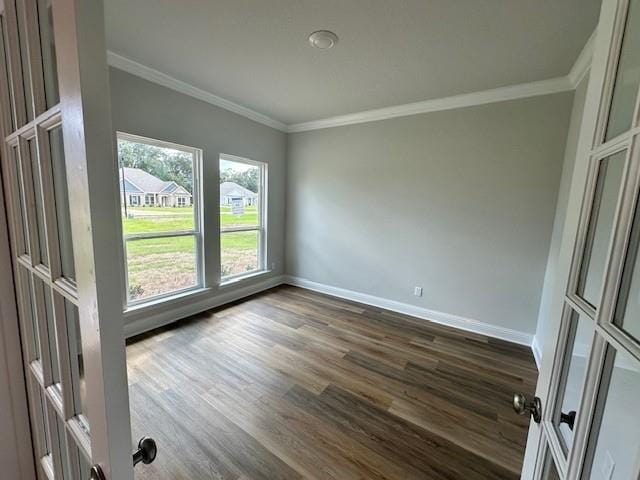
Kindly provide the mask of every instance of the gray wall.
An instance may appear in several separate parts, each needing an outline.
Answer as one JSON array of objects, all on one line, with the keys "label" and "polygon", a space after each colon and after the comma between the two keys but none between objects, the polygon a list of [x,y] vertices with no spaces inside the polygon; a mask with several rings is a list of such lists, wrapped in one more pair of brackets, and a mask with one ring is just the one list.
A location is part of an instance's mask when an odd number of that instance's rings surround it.
[{"label": "gray wall", "polygon": [[[287,181],[287,273],[309,280],[481,321],[494,325],[529,333],[535,331],[556,206],[572,102],[572,92],[552,95],[289,135]],[[424,287],[423,298],[413,296],[414,285]]]},{"label": "gray wall", "polygon": [[548,258],[547,263],[535,337],[536,341],[534,348],[538,349],[541,355],[545,344],[549,339],[547,330],[552,298],[555,286],[561,242],[567,210],[569,195],[577,151],[578,141],[583,114],[588,83],[588,74],[578,86],[575,93],[566,146],[559,191]]},{"label": "gray wall", "polygon": [[[284,271],[286,142],[286,134],[228,111],[116,69],[110,68],[113,125],[116,130],[195,147],[203,149],[203,187],[204,202],[208,205],[217,205],[219,200],[218,163],[220,153],[231,154],[268,163],[268,268],[275,264],[270,276],[281,275]],[[208,284],[214,287],[217,281],[215,274],[219,260],[219,242],[218,235],[205,235],[204,256],[208,267]],[[204,222],[206,232],[218,232],[219,216],[215,207],[205,210]]]}]

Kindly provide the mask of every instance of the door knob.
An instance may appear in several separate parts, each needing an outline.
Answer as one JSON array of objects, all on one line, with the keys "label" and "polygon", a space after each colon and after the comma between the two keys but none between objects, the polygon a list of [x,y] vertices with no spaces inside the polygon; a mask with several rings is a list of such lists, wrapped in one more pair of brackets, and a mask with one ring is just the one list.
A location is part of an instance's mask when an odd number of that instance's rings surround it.
[{"label": "door knob", "polygon": [[523,415],[529,413],[533,419],[536,423],[540,423],[541,419],[542,411],[542,407],[540,399],[538,397],[534,397],[533,401],[528,402],[526,397],[522,394],[514,394],[513,401],[513,407],[516,413]]},{"label": "door knob", "polygon": [[103,472],[100,466],[96,464],[91,467],[90,474],[90,480],[105,480],[105,477]]},{"label": "door knob", "polygon": [[155,440],[149,437],[144,437],[139,440],[138,446],[138,450],[133,453],[133,465],[135,466],[139,463],[148,464],[152,463],[155,459],[157,454],[157,446]]}]

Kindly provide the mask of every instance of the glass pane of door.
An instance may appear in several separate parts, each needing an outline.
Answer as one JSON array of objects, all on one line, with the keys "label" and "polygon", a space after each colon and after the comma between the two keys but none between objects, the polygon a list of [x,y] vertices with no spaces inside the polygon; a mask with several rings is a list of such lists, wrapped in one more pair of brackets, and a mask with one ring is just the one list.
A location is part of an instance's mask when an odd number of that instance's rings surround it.
[{"label": "glass pane of door", "polygon": [[37,4],[39,28],[44,78],[45,93],[47,108],[50,108],[58,103],[59,99],[56,56],[55,43],[53,32],[53,21],[51,0],[37,0]]},{"label": "glass pane of door", "polygon": [[568,345],[563,362],[563,368],[560,380],[559,395],[554,414],[553,422],[559,434],[560,442],[566,455],[573,444],[573,427],[579,407],[594,331],[593,321],[588,316],[579,314],[571,309],[568,331],[566,344]]},{"label": "glass pane of door", "polygon": [[39,327],[40,334],[42,339],[46,334],[46,340],[42,342],[42,348],[46,348],[49,356],[49,362],[51,366],[52,384],[59,384],[61,380],[60,375],[58,351],[59,352],[57,341],[53,306],[51,290],[49,286],[34,274],[34,286],[36,297],[36,316]]},{"label": "glass pane of door", "polygon": [[622,45],[617,71],[605,140],[605,142],[629,130],[631,127],[640,78],[640,0],[631,0]]},{"label": "glass pane of door", "polygon": [[66,318],[67,332],[69,344],[69,351],[71,371],[71,375],[74,404],[74,413],[88,416],[86,394],[86,387],[83,356],[82,349],[82,340],[80,328],[78,309],[70,300],[64,298],[64,310]]},{"label": "glass pane of door", "polygon": [[35,137],[28,140],[28,145],[29,155],[31,163],[31,172],[33,185],[33,189],[35,201],[35,214],[36,220],[39,255],[39,262],[48,267],[49,263],[48,253],[46,239],[46,233],[44,215],[44,202],[42,194],[42,189],[36,141]]},{"label": "glass pane of door", "polygon": [[541,480],[560,480],[560,476],[550,451],[547,448],[543,468],[543,472],[542,470]]},{"label": "glass pane of door", "polygon": [[[4,62],[5,67],[4,70],[4,74],[2,80],[8,87],[10,84],[9,69],[7,68],[9,64],[7,34],[6,18],[4,14],[0,14],[0,62]],[[14,107],[15,103],[13,95],[13,88],[7,88],[6,92],[9,104],[9,114],[11,123],[10,126],[11,132],[17,128],[16,123]]]},{"label": "glass pane of door", "polygon": [[10,148],[9,159],[11,163],[12,169],[10,181],[14,182],[14,190],[17,198],[14,198],[15,206],[15,214],[18,216],[15,228],[19,237],[17,246],[19,255],[25,254],[30,255],[30,251],[28,239],[28,224],[25,203],[25,198],[22,177],[23,179],[23,170],[21,165],[17,147],[15,146]]},{"label": "glass pane of door", "polygon": [[62,126],[53,127],[48,133],[49,145],[49,151],[51,162],[52,177],[55,200],[55,206],[57,221],[57,227],[60,257],[61,276],[75,282],[75,270],[73,252],[70,209],[69,206],[69,195],[67,181],[67,172],[64,154],[62,131]]},{"label": "glass pane of door", "polygon": [[627,150],[623,150],[600,161],[592,208],[578,281],[578,295],[585,300],[595,308],[599,305],[601,291],[609,244],[611,238],[617,203],[621,186]]},{"label": "glass pane of door", "polygon": [[16,2],[18,25],[18,29],[20,53],[24,98],[16,101],[24,101],[27,117],[27,121],[32,121],[35,115],[34,113],[33,94],[30,78],[30,59],[27,42],[28,30],[26,22],[25,0]]},{"label": "glass pane of door", "polygon": [[640,363],[629,355],[620,351],[615,352],[613,347],[609,347],[608,367],[601,385],[599,400],[600,406],[597,410],[602,412],[599,428],[595,428],[592,432],[592,441],[595,445],[589,478],[594,479],[620,480],[637,479],[640,472],[640,417],[637,412],[640,395]]},{"label": "glass pane of door", "polygon": [[622,278],[618,297],[614,315],[614,324],[621,328],[638,341],[640,341],[640,256],[638,255],[640,244],[640,203],[637,203],[628,249],[624,265]]},{"label": "glass pane of door", "polygon": [[23,265],[18,265],[18,272],[21,291],[20,300],[20,313],[23,317],[22,321],[25,329],[24,336],[25,334],[28,349],[31,349],[31,360],[41,360],[41,352],[39,334],[36,319],[36,297],[32,280],[32,275]]}]

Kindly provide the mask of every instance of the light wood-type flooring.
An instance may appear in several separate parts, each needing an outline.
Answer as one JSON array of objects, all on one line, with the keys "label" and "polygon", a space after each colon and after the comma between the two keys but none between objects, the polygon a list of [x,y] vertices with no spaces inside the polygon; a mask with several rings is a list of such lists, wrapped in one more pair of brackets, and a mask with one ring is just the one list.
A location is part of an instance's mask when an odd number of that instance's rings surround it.
[{"label": "light wood-type flooring", "polygon": [[205,313],[133,339],[127,347],[133,437],[152,436],[158,443],[158,456],[154,464],[136,466],[137,480],[277,479],[519,479],[529,419],[514,414],[510,402],[515,391],[533,395],[537,373],[529,348],[434,324],[427,321],[293,287],[281,286],[237,303]]}]

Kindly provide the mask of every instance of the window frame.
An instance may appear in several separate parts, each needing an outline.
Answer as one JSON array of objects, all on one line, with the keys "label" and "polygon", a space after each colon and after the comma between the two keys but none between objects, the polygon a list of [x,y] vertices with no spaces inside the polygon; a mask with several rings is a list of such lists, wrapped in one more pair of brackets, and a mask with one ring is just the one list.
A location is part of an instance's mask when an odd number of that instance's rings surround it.
[{"label": "window frame", "polygon": [[[241,163],[259,168],[258,196],[258,207],[257,211],[258,215],[258,224],[254,226],[226,227],[224,229],[220,222],[218,236],[220,257],[219,270],[220,286],[231,284],[244,279],[253,277],[258,274],[268,271],[267,267],[268,263],[267,236],[268,230],[267,226],[268,198],[268,193],[267,189],[268,181],[268,164],[265,162],[258,161],[247,158],[229,154],[221,153],[218,160],[218,179],[220,185],[220,161],[223,160],[231,162]],[[222,236],[227,233],[247,232],[250,231],[258,231],[257,269],[245,272],[224,276],[222,274]],[[222,206],[219,193],[218,194],[217,200],[218,204],[218,221],[220,218],[220,209]]]},{"label": "window frame", "polygon": [[[116,131],[116,143],[121,140],[149,145],[155,147],[179,150],[189,153],[193,156],[193,182],[192,203],[194,211],[194,220],[193,229],[183,230],[143,233],[126,234],[122,230],[122,242],[124,266],[124,290],[123,295],[125,311],[129,309],[166,300],[190,292],[202,289],[204,284],[203,225],[202,178],[202,165],[203,153],[202,149],[166,141],[123,132]],[[131,300],[130,296],[127,251],[127,240],[143,240],[174,237],[189,236],[194,237],[195,251],[196,281],[194,285],[164,293],[147,297],[137,300]],[[145,193],[145,202],[138,206],[147,206]],[[118,158],[118,173],[121,166]],[[123,197],[121,193],[118,202]],[[122,208],[119,203],[118,208]]]}]

